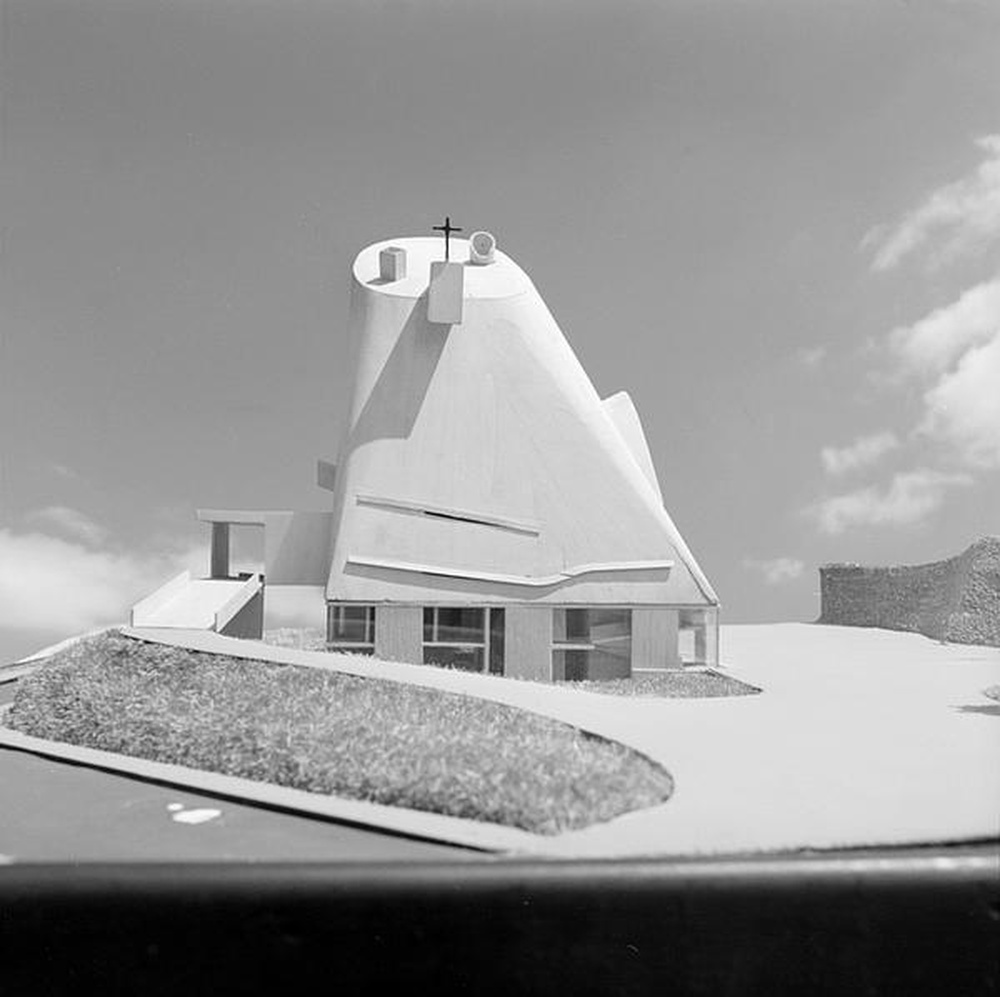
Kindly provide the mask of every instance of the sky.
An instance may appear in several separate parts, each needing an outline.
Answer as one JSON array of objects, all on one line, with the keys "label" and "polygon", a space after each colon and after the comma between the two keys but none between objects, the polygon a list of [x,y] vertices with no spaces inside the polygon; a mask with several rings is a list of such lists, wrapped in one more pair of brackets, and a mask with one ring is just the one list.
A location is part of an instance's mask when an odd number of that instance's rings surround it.
[{"label": "sky", "polygon": [[315,487],[315,459],[335,459],[348,404],[345,330],[349,265],[362,246],[395,236],[427,234],[447,214],[467,231],[486,228],[531,277],[602,396],[627,389],[641,414],[668,509],[719,594],[725,622],[812,620],[819,614],[818,567],[826,562],[919,563],[951,556],[1000,525],[1000,6],[990,0],[696,0],[331,2],[228,0],[3,0],[0,11],[0,661],[126,617],[127,607],[184,567],[207,570],[207,529],[194,520],[196,507],[325,509],[329,495]]}]

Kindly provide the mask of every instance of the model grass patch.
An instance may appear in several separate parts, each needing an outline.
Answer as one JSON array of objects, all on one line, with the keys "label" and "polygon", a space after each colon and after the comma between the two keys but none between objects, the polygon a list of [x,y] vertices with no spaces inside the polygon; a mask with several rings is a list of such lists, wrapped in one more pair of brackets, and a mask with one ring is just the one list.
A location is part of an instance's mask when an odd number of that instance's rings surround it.
[{"label": "model grass patch", "polygon": [[115,633],[86,639],[54,656],[43,669],[22,680],[4,724],[27,735],[319,793],[497,823],[548,835],[574,829],[668,800],[673,786],[668,772],[627,746],[589,735],[569,725],[486,700],[399,683],[296,666],[244,660],[137,641]]},{"label": "model grass patch", "polygon": [[637,672],[627,678],[600,680],[569,681],[561,684],[586,691],[612,695],[638,697],[691,698],[719,698],[760,694],[761,689],[710,669],[690,670],[673,669],[654,672]]}]

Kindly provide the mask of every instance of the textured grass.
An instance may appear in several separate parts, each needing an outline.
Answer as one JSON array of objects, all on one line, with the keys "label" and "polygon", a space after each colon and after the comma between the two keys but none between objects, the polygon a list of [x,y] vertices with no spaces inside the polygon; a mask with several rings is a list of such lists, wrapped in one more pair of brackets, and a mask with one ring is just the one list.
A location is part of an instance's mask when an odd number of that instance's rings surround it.
[{"label": "textured grass", "polygon": [[666,670],[662,672],[639,672],[628,678],[597,681],[578,681],[562,683],[567,686],[593,692],[620,696],[680,698],[716,698],[760,694],[761,689],[712,670],[694,671]]},{"label": "textured grass", "polygon": [[547,834],[583,827],[634,809],[663,803],[673,790],[668,772],[633,750],[547,718],[484,700],[394,682],[206,654],[133,640],[114,633],[87,639],[61,652],[48,666],[21,681],[6,726],[33,736],[327,794],[493,822]]},{"label": "textured grass", "polygon": [[322,629],[310,628],[293,628],[288,627],[264,631],[263,642],[270,645],[312,651],[327,651],[325,633]]}]

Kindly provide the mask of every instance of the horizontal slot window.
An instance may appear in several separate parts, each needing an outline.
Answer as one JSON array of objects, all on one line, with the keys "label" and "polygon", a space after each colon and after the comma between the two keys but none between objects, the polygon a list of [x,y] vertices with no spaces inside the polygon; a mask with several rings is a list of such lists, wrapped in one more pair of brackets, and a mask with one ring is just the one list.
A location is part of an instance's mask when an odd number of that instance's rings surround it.
[{"label": "horizontal slot window", "polygon": [[504,524],[467,515],[429,510],[423,510],[422,514],[428,517],[492,527],[501,528],[508,528]]},{"label": "horizontal slot window", "polygon": [[540,531],[537,524],[469,511],[428,505],[422,503],[393,498],[365,495],[356,495],[356,503],[395,512],[447,520],[537,536]]}]

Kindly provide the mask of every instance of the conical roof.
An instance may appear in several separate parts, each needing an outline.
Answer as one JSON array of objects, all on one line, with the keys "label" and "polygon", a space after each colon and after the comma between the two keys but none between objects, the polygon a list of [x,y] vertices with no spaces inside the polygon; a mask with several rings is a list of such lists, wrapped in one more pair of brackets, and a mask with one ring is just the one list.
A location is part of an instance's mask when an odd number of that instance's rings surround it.
[{"label": "conical roof", "polygon": [[[361,252],[354,263],[349,327],[355,376],[349,423],[339,458],[335,492],[333,556],[326,598],[337,601],[444,603],[533,601],[563,604],[714,605],[717,598],[664,508],[637,414],[626,395],[603,403],[528,276],[502,251],[485,267],[468,263],[468,242],[453,238],[451,259],[461,264],[465,292],[460,324],[431,323],[427,314],[430,263],[443,257],[441,239],[407,238],[376,243]],[[406,277],[388,281],[380,276],[380,252],[391,246],[406,252]]]}]

